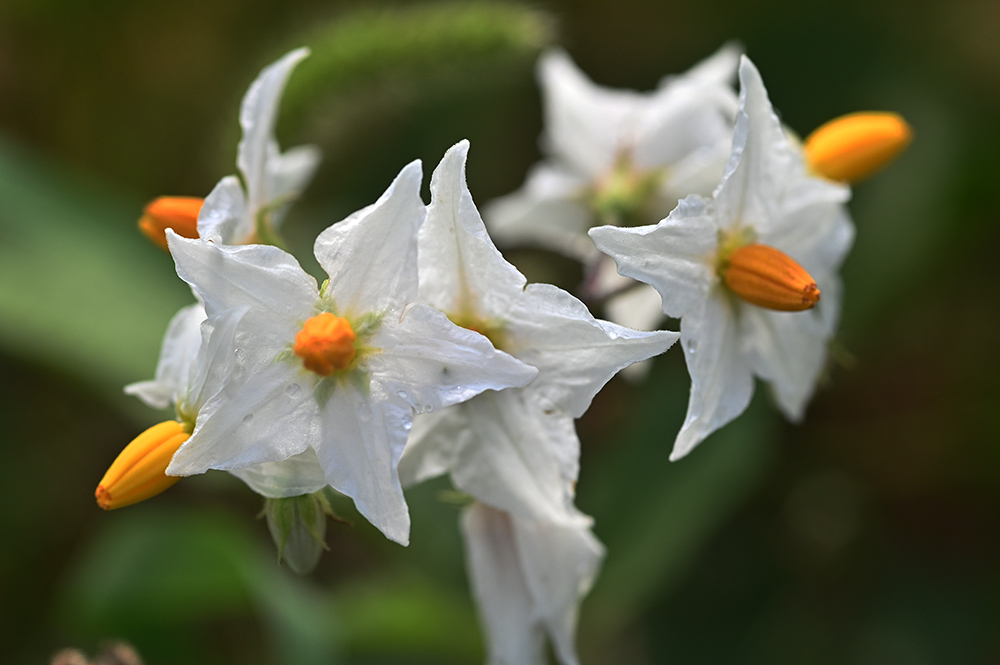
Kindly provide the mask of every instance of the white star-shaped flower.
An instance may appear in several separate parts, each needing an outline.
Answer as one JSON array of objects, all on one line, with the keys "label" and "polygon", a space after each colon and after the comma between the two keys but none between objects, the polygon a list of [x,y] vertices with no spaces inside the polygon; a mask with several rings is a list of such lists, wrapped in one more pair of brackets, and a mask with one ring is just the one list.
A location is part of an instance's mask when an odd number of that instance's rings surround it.
[{"label": "white star-shaped flower", "polygon": [[[538,376],[526,386],[487,393],[454,407],[417,418],[399,470],[405,484],[448,472],[457,487],[485,504],[464,518],[474,582],[489,635],[492,662],[542,663],[542,642],[528,637],[549,634],[563,663],[576,663],[573,639],[577,603],[596,573],[603,551],[590,531],[590,519],[572,505],[580,448],[572,420],[584,414],[596,392],[621,368],[665,351],[679,336],[670,332],[640,332],[594,318],[579,300],[547,283],[527,285],[524,276],[503,259],[489,238],[465,182],[466,141],[449,150],[432,177],[429,217],[420,232],[420,299],[446,313],[456,323],[486,335],[499,348],[538,370]],[[531,607],[510,615],[502,606],[506,603],[530,603]],[[521,594],[501,580],[518,579],[525,592]],[[493,540],[488,534],[503,528],[510,536]],[[580,565],[567,565],[556,553],[576,558]],[[517,561],[501,571],[497,566],[513,557]],[[516,655],[532,653],[530,660]]]},{"label": "white star-shaped flower", "polygon": [[485,211],[492,235],[502,242],[531,241],[588,261],[596,254],[585,232],[597,223],[635,224],[662,218],[682,196],[693,193],[710,193],[722,174],[730,144],[736,97],[730,86],[739,53],[735,47],[727,46],[683,75],[665,78],[658,89],[648,94],[601,87],[588,80],[563,51],[550,51],[542,56],[538,70],[543,96],[546,124],[541,146],[547,158],[532,169],[522,189],[492,203]]},{"label": "white star-shaped flower", "polygon": [[[809,176],[798,147],[791,144],[771,105],[757,68],[744,56],[740,65],[741,93],[731,156],[724,177],[710,200],[696,195],[684,199],[668,217],[656,225],[636,228],[599,227],[589,232],[599,249],[615,258],[620,273],[654,286],[662,297],[664,313],[681,319],[681,337],[692,385],[687,416],[670,457],[678,460],[712,432],[738,416],[750,403],[754,375],[769,383],[780,408],[789,419],[800,420],[819,377],[840,309],[840,287],[837,272],[853,240],[854,229],[844,205],[850,196],[848,188]],[[794,298],[804,296],[803,308],[819,299],[820,292],[823,300],[811,311],[774,311],[775,306],[795,310]],[[759,300],[773,291],[780,297],[777,301]],[[786,290],[794,283],[803,287],[803,293]],[[767,307],[751,304],[748,297]]]},{"label": "white star-shaped flower", "polygon": [[274,136],[279,104],[284,87],[293,68],[310,53],[307,48],[300,48],[289,53],[264,69],[251,85],[242,101],[239,118],[243,136],[238,146],[237,165],[244,181],[233,175],[223,178],[206,198],[198,218],[198,230],[200,238],[213,239],[224,244],[245,244],[253,242],[270,242],[272,238],[266,237],[277,229],[290,203],[298,197],[311,179],[320,161],[320,151],[313,146],[299,146],[282,153]]},{"label": "white star-shaped flower", "polygon": [[353,498],[359,511],[390,538],[404,544],[408,538],[409,518],[396,469],[415,411],[430,412],[467,399],[483,391],[524,384],[536,374],[535,370],[496,350],[483,337],[454,325],[441,313],[417,300],[417,231],[427,212],[419,196],[421,170],[418,161],[406,167],[377,202],[322,232],[314,245],[317,260],[330,276],[321,289],[287,252],[265,245],[229,246],[167,234],[179,275],[192,286],[203,302],[210,324],[234,310],[244,310],[234,328],[233,369],[220,390],[201,405],[192,437],[178,450],[166,472],[170,475],[190,475],[212,469],[233,470],[280,462],[298,455],[315,455],[324,479],[298,493],[315,491],[327,484]]}]

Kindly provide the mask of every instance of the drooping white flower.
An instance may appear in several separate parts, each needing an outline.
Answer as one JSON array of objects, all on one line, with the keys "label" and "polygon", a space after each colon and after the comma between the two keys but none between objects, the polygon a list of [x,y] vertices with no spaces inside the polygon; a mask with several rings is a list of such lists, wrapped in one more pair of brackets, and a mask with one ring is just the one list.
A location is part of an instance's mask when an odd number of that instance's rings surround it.
[{"label": "drooping white flower", "polygon": [[739,53],[735,47],[727,46],[685,74],[664,79],[657,91],[644,93],[600,87],[588,80],[563,51],[550,51],[541,58],[538,72],[543,94],[546,127],[541,144],[547,159],[533,167],[522,189],[494,202],[486,209],[486,218],[493,236],[503,242],[534,242],[587,261],[596,253],[584,233],[599,223],[634,224],[658,220],[668,213],[679,198],[692,193],[709,193],[721,177],[729,148],[737,98],[730,86]]},{"label": "drooping white flower", "polygon": [[[314,492],[327,484],[353,498],[358,510],[389,537],[404,544],[408,538],[409,518],[396,469],[415,410],[427,413],[467,399],[483,391],[524,384],[537,372],[495,349],[481,336],[463,329],[427,305],[413,304],[417,295],[417,231],[427,212],[419,196],[421,170],[418,162],[408,165],[377,202],[322,232],[314,245],[317,260],[330,276],[321,289],[290,255],[274,246],[229,246],[167,234],[179,274],[203,300],[209,323],[231,310],[245,310],[235,327],[232,371],[219,391],[201,405],[192,437],[177,451],[166,473],[185,476],[214,468],[235,471],[313,454],[324,474],[314,487],[300,487],[298,493]],[[241,476],[253,485],[254,477]]]},{"label": "drooping white flower", "polygon": [[669,332],[640,332],[595,319],[580,301],[552,285],[532,284],[501,256],[488,236],[465,182],[466,141],[449,150],[431,179],[432,202],[420,234],[420,299],[444,312],[458,324],[486,335],[501,349],[538,370],[538,376],[524,387],[485,393],[465,403],[417,418],[399,469],[405,484],[448,472],[456,486],[484,504],[470,509],[463,520],[472,579],[486,626],[492,663],[543,663],[544,634],[548,634],[563,664],[577,663],[574,644],[576,606],[595,575],[603,550],[590,531],[591,520],[572,505],[580,451],[573,420],[583,414],[600,388],[622,367],[665,351],[679,336]]},{"label": "drooping white flower", "polygon": [[[686,418],[670,459],[679,459],[712,432],[736,417],[747,407],[753,391],[754,375],[769,383],[780,409],[790,420],[800,420],[819,377],[840,309],[840,287],[837,271],[851,245],[854,231],[844,204],[850,196],[848,188],[809,176],[798,147],[791,144],[771,105],[757,68],[744,56],[740,66],[741,91],[732,152],[723,180],[710,200],[696,195],[684,199],[668,217],[656,225],[636,228],[599,227],[589,232],[599,249],[615,258],[620,273],[654,286],[663,299],[663,312],[681,319],[681,339],[693,385]],[[754,290],[786,288],[793,281],[788,273],[747,286],[737,280],[748,274],[753,280],[765,271],[789,268],[788,257],[811,276],[813,301],[823,294],[817,308],[807,311],[777,311],[746,302]]]},{"label": "drooping white flower", "polygon": [[315,146],[300,146],[281,153],[274,134],[279,104],[284,87],[293,68],[310,53],[307,48],[298,48],[261,71],[242,99],[239,118],[243,136],[238,146],[237,165],[244,181],[233,175],[223,178],[206,198],[198,219],[199,237],[226,244],[246,244],[252,242],[270,242],[268,235],[277,229],[290,203],[297,198],[311,179],[320,161],[320,152]]}]

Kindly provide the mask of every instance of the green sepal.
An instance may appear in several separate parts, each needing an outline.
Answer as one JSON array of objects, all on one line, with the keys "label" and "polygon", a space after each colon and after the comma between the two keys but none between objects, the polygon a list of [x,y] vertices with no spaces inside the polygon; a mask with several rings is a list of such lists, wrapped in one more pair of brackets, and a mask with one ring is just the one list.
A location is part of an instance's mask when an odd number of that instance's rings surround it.
[{"label": "green sepal", "polygon": [[324,549],[328,549],[325,543],[326,521],[327,515],[333,515],[326,498],[321,491],[314,494],[283,498],[269,498],[265,500],[264,514],[267,520],[268,528],[278,550],[278,562],[284,561],[293,572],[302,575],[314,570]]}]

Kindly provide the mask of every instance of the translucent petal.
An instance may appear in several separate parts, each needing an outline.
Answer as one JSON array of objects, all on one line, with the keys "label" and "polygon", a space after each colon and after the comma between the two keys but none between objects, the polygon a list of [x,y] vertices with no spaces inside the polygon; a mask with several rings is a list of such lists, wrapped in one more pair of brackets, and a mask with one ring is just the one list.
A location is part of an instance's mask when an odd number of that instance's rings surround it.
[{"label": "translucent petal", "polygon": [[537,370],[494,348],[488,338],[455,325],[441,312],[423,304],[416,304],[408,308],[400,322],[385,321],[370,342],[381,350],[366,362],[372,377],[393,390],[418,411],[427,412],[466,400],[484,391],[524,385],[536,376]]},{"label": "translucent petal", "polygon": [[615,259],[619,273],[653,286],[660,294],[664,311],[668,316],[681,317],[700,307],[714,279],[714,256],[717,249],[717,225],[715,212],[710,202],[697,196],[684,198],[668,217],[655,226],[624,228],[605,226],[592,229],[590,235],[599,250]]},{"label": "translucent petal", "polygon": [[575,635],[580,601],[590,590],[604,556],[604,548],[591,531],[588,520],[572,525],[556,525],[513,518],[514,533],[524,573],[538,614],[542,619],[552,642],[559,662],[563,665],[575,665],[578,661],[575,645]]},{"label": "translucent petal", "polygon": [[237,165],[243,174],[247,188],[248,208],[252,211],[258,210],[268,202],[268,165],[269,149],[273,136],[281,96],[292,69],[310,53],[307,48],[301,48],[290,52],[274,63],[264,68],[245,94],[240,109],[240,124],[244,135],[238,146]]},{"label": "translucent petal", "polygon": [[538,618],[531,593],[522,568],[510,515],[477,502],[462,512],[461,525],[466,547],[466,563],[480,618],[485,628],[489,664],[494,665],[545,665],[549,662],[545,649],[545,631]]},{"label": "translucent petal", "polygon": [[472,432],[465,404],[457,404],[439,411],[416,415],[399,466],[399,474],[402,485],[406,487],[449,472],[456,465],[458,453],[472,440]]},{"label": "translucent petal", "polygon": [[533,284],[528,286],[511,311],[508,326],[511,353],[528,364],[538,368],[539,376],[529,387],[530,391],[574,417],[580,417],[587,409],[593,397],[613,375],[626,366],[661,353],[671,346],[678,337],[677,333],[664,331],[646,332],[636,331],[594,318],[583,303],[561,289],[548,284]]},{"label": "translucent petal", "polygon": [[254,224],[241,183],[236,176],[226,176],[219,182],[206,198],[198,218],[198,230],[200,238],[222,244],[244,244],[254,232]]},{"label": "translucent petal", "polygon": [[[470,431],[468,443],[458,450],[451,472],[453,481],[458,488],[484,502],[523,518],[565,523],[576,520],[578,514],[573,506],[573,488],[578,472],[579,445],[572,418],[558,411],[547,412],[523,389],[486,393],[459,407],[464,411]],[[447,445],[446,441],[438,439],[437,445]]]},{"label": "translucent petal", "polygon": [[269,462],[233,470],[229,472],[244,481],[252,490],[263,496],[273,498],[282,498],[314,493],[326,486],[327,482],[314,450],[310,449],[279,462]]},{"label": "translucent petal", "polygon": [[180,276],[191,285],[204,301],[206,311],[210,318],[225,310],[244,307],[248,309],[236,339],[237,353],[245,356],[244,364],[250,367],[271,362],[275,356],[291,344],[303,321],[313,315],[317,300],[317,287],[314,279],[305,273],[291,255],[275,247],[259,245],[239,246],[218,245],[200,240],[185,240],[168,231],[170,247]]},{"label": "translucent petal", "polygon": [[168,475],[192,475],[211,469],[233,470],[268,462],[277,462],[301,453],[316,439],[319,432],[318,409],[311,391],[303,389],[289,390],[289,384],[298,385],[297,377],[299,370],[289,364],[277,362],[269,365],[250,375],[234,375],[224,388],[208,400],[199,411],[197,424],[191,437],[177,452],[167,470]]},{"label": "translucent petal", "polygon": [[813,310],[801,312],[776,312],[748,305],[742,308],[740,320],[743,336],[748,342],[749,359],[756,375],[769,382],[781,410],[791,421],[801,421],[806,404],[811,397],[827,357],[828,335],[827,327],[819,311]]},{"label": "translucent petal", "polygon": [[272,140],[269,145],[268,156],[265,166],[266,172],[264,200],[269,209],[271,224],[276,227],[281,223],[290,203],[298,198],[311,180],[321,160],[321,152],[316,146],[299,146],[280,154],[277,143]]},{"label": "translucent petal", "polygon": [[735,418],[748,406],[754,388],[751,368],[742,353],[740,332],[732,309],[733,305],[722,293],[715,293],[705,300],[702,311],[689,313],[681,320],[681,338],[688,369],[692,383],[687,413],[683,426],[676,438],[670,460],[676,460],[685,456],[700,442],[710,434]]},{"label": "translucent petal", "polygon": [[412,421],[412,411],[409,405],[392,390],[372,379],[367,393],[346,382],[340,385],[322,408],[323,436],[314,447],[327,480],[335,489],[352,498],[359,512],[389,538],[403,545],[408,544],[410,520],[397,472],[397,468]]},{"label": "translucent petal", "polygon": [[206,315],[201,302],[185,307],[178,311],[168,325],[162,345],[154,380],[130,384],[125,387],[125,393],[136,396],[153,408],[164,409],[177,400],[178,396],[186,393],[190,384],[190,375],[202,341],[200,326]]},{"label": "translucent petal", "polygon": [[545,131],[542,142],[545,149],[553,156],[571,165],[574,170],[590,176],[597,176],[610,167],[619,151],[635,143],[639,112],[646,97],[631,91],[604,88],[591,83],[563,51],[549,51],[540,58],[538,69],[543,94],[545,115]]},{"label": "translucent petal", "polygon": [[315,257],[330,276],[327,292],[342,314],[355,315],[388,311],[398,311],[417,297],[417,232],[427,211],[420,197],[422,174],[420,162],[415,161],[405,167],[377,202],[353,214],[322,232],[315,242]]},{"label": "translucent petal", "polygon": [[428,208],[427,217],[419,232],[419,299],[447,313],[467,313],[485,317],[503,317],[524,288],[527,279],[504,259],[489,237],[466,183],[465,168],[469,145],[468,141],[462,141],[449,149],[434,172],[431,181],[431,204]]}]

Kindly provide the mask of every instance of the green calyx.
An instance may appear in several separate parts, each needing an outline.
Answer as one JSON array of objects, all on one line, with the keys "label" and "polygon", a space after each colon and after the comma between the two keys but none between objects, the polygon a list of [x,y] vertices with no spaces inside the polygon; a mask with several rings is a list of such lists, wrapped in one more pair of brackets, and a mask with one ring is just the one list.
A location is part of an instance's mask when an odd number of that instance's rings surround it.
[{"label": "green calyx", "polygon": [[307,574],[315,569],[323,550],[328,549],[325,543],[326,522],[327,516],[340,520],[333,511],[323,491],[311,494],[282,498],[266,498],[263,514],[266,518],[270,534],[278,549],[278,562],[284,561],[293,572],[302,575]]}]

